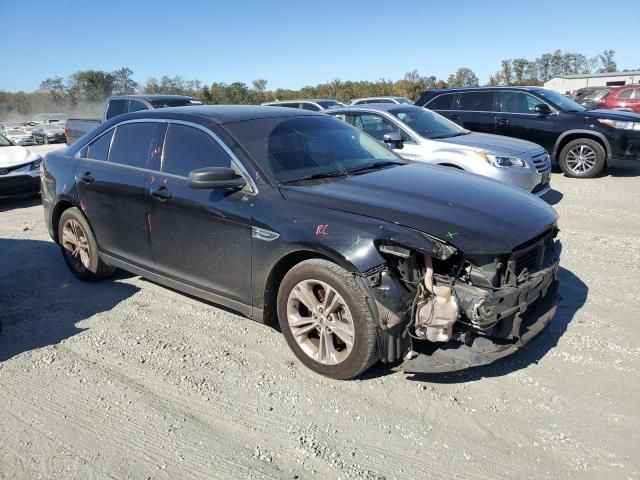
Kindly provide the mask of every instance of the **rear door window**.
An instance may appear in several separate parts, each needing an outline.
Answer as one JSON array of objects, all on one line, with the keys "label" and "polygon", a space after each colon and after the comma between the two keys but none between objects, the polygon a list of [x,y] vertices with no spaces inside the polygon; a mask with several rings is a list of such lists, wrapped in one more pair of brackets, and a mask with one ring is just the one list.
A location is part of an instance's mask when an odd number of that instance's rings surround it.
[{"label": "rear door window", "polygon": [[622,91],[618,93],[617,98],[631,98],[631,95],[633,91],[632,89],[625,89],[627,90],[622,90]]},{"label": "rear door window", "polygon": [[167,131],[163,156],[162,171],[168,173],[185,177],[193,170],[208,167],[231,167],[232,160],[230,156],[222,146],[208,134],[201,130],[193,127],[177,124],[170,124]]},{"label": "rear door window", "polygon": [[108,158],[111,141],[114,132],[113,128],[106,133],[102,135],[95,140],[86,147],[86,150],[84,156],[82,157],[91,159],[98,160],[106,161]]},{"label": "rear door window", "polygon": [[438,96],[426,104],[425,107],[432,110],[448,110],[452,108],[452,105],[455,94],[445,94]]},{"label": "rear door window", "polygon": [[114,137],[109,155],[109,161],[114,163],[141,168],[147,168],[147,164],[150,152],[150,148],[154,134],[160,124],[153,122],[138,122],[121,125],[116,127]]},{"label": "rear door window", "polygon": [[486,111],[488,112],[493,111],[494,96],[493,91],[477,91],[475,92],[464,92],[460,94],[459,105],[459,110],[476,111]]},{"label": "rear door window", "polygon": [[304,102],[300,105],[302,105],[302,109],[313,111],[317,111],[321,110],[319,107],[314,104],[305,102]]},{"label": "rear door window", "polygon": [[636,99],[640,99],[640,88],[638,89],[634,89],[632,94],[631,98]]},{"label": "rear door window", "polygon": [[106,115],[106,119],[110,119],[118,115],[126,113],[127,109],[127,100],[121,99],[110,100],[108,107]]}]

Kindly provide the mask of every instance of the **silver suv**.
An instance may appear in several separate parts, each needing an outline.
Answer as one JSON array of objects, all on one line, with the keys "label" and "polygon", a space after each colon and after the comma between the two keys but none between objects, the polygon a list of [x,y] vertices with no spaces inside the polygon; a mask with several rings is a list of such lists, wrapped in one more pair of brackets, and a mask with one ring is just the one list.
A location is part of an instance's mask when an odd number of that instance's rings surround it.
[{"label": "silver suv", "polygon": [[519,139],[490,134],[470,132],[435,112],[417,106],[393,104],[371,104],[373,105],[347,107],[332,110],[328,113],[345,121],[380,141],[387,143],[396,153],[409,160],[420,161],[461,169],[495,179],[524,189],[539,196],[544,195],[549,189],[551,165],[548,153],[537,144]]}]

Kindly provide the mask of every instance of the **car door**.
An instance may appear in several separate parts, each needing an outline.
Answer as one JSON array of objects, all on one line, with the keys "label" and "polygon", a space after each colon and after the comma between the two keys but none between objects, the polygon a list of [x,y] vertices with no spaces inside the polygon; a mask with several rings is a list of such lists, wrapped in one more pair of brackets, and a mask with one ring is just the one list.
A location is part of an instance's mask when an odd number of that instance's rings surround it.
[{"label": "car door", "polygon": [[81,208],[87,217],[96,237],[101,252],[127,262],[149,269],[153,269],[153,259],[149,246],[147,214],[148,208],[145,186],[148,174],[147,163],[152,154],[151,147],[159,129],[164,128],[160,122],[132,122],[119,125],[106,132],[86,147],[81,153],[83,157],[79,162],[76,172],[76,181]]},{"label": "car door", "polygon": [[460,117],[458,113],[456,93],[444,93],[436,96],[424,105],[424,108],[434,111],[459,124],[460,120]]},{"label": "car door", "polygon": [[634,88],[628,103],[630,108],[636,113],[640,113],[640,88]]},{"label": "car door", "polygon": [[496,113],[494,110],[494,90],[477,90],[479,91],[460,92],[458,100],[458,109],[455,113],[458,117],[455,121],[464,128],[476,132],[491,133],[495,133],[496,128],[495,121]]},{"label": "car door", "polygon": [[518,91],[505,90],[500,92],[499,111],[496,115],[496,134],[519,138],[536,143],[544,147],[549,152],[553,151],[554,146],[557,135],[555,133],[557,115],[551,106],[552,114],[539,114],[534,111],[535,105],[547,103],[545,101],[529,93]]},{"label": "car door", "polygon": [[156,261],[155,272],[161,275],[247,305],[251,304],[251,196],[244,191],[192,189],[187,178],[190,171],[206,167],[231,167],[233,162],[229,151],[207,131],[197,126],[183,123],[169,123],[163,147],[161,169],[150,177],[147,185],[152,204],[149,220],[152,250]]},{"label": "car door", "polygon": [[420,151],[417,143],[409,133],[395,122],[388,119],[379,114],[370,112],[355,112],[353,111],[348,114],[348,122],[357,128],[363,131],[379,141],[384,143],[384,135],[390,133],[399,132],[403,142],[403,148],[393,148],[394,152],[407,159],[412,160],[418,159],[420,155]]}]

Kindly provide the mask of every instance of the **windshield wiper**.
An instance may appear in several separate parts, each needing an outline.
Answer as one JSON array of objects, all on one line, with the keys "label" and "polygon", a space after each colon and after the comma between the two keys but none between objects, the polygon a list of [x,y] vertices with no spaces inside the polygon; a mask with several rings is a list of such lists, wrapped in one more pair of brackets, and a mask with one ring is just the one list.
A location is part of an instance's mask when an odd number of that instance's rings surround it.
[{"label": "windshield wiper", "polygon": [[362,172],[369,170],[372,170],[381,168],[394,165],[404,165],[404,163],[393,161],[380,161],[374,163],[346,170],[346,173],[350,174]]},{"label": "windshield wiper", "polygon": [[340,170],[341,171],[326,172],[316,173],[301,177],[292,179],[289,179],[281,181],[282,184],[291,183],[295,182],[315,179],[330,178],[344,176],[348,173],[346,171]]}]

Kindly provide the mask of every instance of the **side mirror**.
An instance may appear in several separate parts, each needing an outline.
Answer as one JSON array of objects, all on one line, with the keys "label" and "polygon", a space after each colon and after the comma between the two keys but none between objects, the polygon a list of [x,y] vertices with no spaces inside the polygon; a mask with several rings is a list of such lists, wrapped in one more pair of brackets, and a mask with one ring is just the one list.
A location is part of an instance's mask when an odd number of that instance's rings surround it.
[{"label": "side mirror", "polygon": [[390,148],[394,148],[401,149],[403,148],[403,143],[400,132],[392,132],[387,134],[384,134],[383,139],[384,143],[388,144]]},{"label": "side mirror", "polygon": [[552,113],[551,109],[550,108],[547,104],[541,103],[534,106],[534,112],[535,112],[541,115],[548,115]]},{"label": "side mirror", "polygon": [[242,176],[238,175],[234,169],[222,167],[208,167],[191,171],[188,176],[189,186],[194,189],[241,189],[246,185],[246,181]]}]

